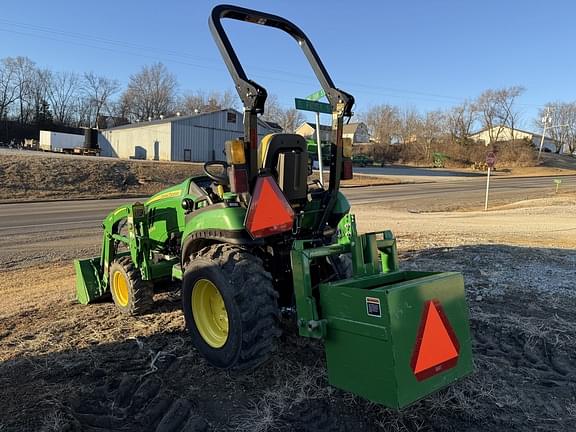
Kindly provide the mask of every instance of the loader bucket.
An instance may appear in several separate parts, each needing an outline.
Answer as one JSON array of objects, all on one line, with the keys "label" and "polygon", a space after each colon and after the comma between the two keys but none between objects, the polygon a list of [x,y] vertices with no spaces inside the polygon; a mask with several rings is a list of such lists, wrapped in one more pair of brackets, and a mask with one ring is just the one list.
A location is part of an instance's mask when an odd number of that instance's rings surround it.
[{"label": "loader bucket", "polygon": [[370,400],[392,408],[403,408],[473,372],[468,312],[462,276],[458,273],[399,272],[359,277],[327,284],[320,285],[320,308],[326,323],[325,345],[329,382],[336,387],[355,393]]},{"label": "loader bucket", "polygon": [[78,303],[87,304],[102,296],[104,292],[101,286],[100,273],[100,258],[90,258],[92,259],[74,260],[74,264],[76,275],[76,290]]}]

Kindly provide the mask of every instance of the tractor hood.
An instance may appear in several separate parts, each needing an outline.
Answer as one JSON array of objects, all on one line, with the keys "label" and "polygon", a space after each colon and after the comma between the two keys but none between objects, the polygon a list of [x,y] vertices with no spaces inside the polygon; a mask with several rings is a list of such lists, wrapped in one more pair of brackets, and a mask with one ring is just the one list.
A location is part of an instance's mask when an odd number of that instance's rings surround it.
[{"label": "tractor hood", "polygon": [[191,180],[187,180],[182,183],[166,189],[161,191],[154,195],[145,202],[146,207],[153,206],[157,206],[157,203],[163,202],[167,200],[171,200],[180,199],[185,195]]}]

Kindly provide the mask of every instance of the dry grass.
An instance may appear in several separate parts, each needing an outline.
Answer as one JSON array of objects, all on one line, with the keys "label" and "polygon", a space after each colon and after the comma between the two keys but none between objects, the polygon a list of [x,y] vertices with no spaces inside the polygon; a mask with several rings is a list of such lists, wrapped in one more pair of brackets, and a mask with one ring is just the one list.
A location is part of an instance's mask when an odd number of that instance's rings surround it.
[{"label": "dry grass", "polygon": [[316,399],[329,399],[335,390],[327,384],[327,378],[324,364],[320,362],[313,366],[304,366],[300,364],[286,361],[273,362],[274,374],[277,378],[277,383],[271,388],[267,389],[261,397],[255,401],[250,402],[249,407],[234,418],[233,423],[235,430],[261,432],[277,430],[285,426],[284,416],[291,411],[293,407],[300,405],[304,402]]},{"label": "dry grass", "polygon": [[0,272],[0,295],[3,299],[0,303],[0,318],[14,315],[40,307],[47,301],[51,302],[56,301],[68,303],[74,298],[75,275],[72,265],[55,267],[45,264],[32,273],[29,269],[23,269]]},{"label": "dry grass", "polygon": [[55,410],[51,412],[44,418],[42,426],[39,432],[58,432],[62,431],[64,427],[68,422],[68,420],[64,414],[59,410],[55,409]]},{"label": "dry grass", "polygon": [[21,155],[3,155],[0,159],[0,200],[64,198],[68,199],[139,195],[150,195],[182,181],[191,176],[202,174],[202,166],[197,164],[165,163],[84,157],[68,157],[32,153]]}]

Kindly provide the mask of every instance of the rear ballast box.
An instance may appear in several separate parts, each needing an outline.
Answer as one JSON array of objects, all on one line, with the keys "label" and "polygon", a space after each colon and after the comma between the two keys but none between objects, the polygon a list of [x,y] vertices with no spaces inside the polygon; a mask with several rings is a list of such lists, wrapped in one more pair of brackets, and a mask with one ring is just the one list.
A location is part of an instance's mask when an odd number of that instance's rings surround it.
[{"label": "rear ballast box", "polygon": [[469,326],[468,308],[465,297],[463,277],[460,273],[398,272],[366,276],[320,285],[321,316],[328,322],[325,343],[329,381],[331,385],[357,394],[369,400],[393,408],[402,408],[440,389],[473,372]]}]

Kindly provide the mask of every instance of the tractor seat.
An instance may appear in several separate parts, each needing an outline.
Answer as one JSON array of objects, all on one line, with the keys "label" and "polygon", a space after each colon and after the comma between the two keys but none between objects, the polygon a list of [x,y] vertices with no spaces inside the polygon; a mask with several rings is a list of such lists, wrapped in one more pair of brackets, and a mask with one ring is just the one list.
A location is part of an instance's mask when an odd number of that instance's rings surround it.
[{"label": "tractor seat", "polygon": [[259,164],[260,168],[267,169],[271,171],[284,194],[287,200],[291,203],[295,203],[306,200],[307,196],[308,160],[307,144],[301,135],[293,134],[275,133],[267,135],[262,139],[259,151]]}]

